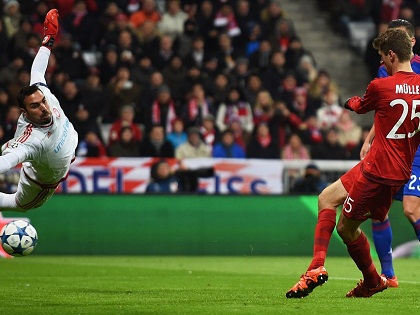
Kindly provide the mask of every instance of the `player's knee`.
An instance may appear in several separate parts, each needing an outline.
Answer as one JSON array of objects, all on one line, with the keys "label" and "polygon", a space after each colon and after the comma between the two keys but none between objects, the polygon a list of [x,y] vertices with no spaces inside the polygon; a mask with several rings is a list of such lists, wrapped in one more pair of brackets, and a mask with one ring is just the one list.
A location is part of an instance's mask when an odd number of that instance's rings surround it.
[{"label": "player's knee", "polygon": [[355,230],[344,224],[343,222],[339,221],[337,224],[336,228],[337,232],[345,244],[352,242],[356,239],[357,239],[357,230]]},{"label": "player's knee", "polygon": [[418,208],[406,206],[405,208],[404,206],[404,213],[407,218],[410,222],[415,222],[420,219],[420,208]]}]

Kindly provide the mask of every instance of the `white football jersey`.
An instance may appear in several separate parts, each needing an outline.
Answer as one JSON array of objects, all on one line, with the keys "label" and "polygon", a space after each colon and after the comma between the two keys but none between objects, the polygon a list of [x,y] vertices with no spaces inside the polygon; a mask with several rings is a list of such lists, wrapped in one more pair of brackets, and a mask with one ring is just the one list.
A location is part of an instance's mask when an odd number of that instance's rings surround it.
[{"label": "white football jersey", "polygon": [[57,99],[46,86],[39,85],[39,89],[43,92],[52,113],[52,119],[50,124],[46,125],[36,125],[27,120],[22,113],[19,118],[14,138],[9,141],[3,146],[4,150],[2,155],[13,154],[17,155],[17,164],[22,163],[23,169],[27,176],[41,184],[56,184],[66,177],[71,163],[75,156],[75,152],[78,142],[78,135],[73,126],[62,109]]}]

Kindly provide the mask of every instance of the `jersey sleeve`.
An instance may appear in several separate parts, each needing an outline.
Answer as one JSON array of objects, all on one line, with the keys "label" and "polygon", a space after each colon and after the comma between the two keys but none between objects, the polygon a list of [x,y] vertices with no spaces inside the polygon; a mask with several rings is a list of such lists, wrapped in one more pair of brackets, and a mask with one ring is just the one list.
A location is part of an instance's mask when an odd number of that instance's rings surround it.
[{"label": "jersey sleeve", "polygon": [[39,156],[42,149],[41,142],[37,138],[33,138],[32,141],[22,143],[13,139],[8,142],[3,148],[2,156],[0,156],[0,173],[6,172],[17,165],[23,162],[32,160]]},{"label": "jersey sleeve", "polygon": [[356,113],[361,114],[363,114],[376,109],[378,104],[377,92],[378,90],[377,83],[378,85],[378,79],[374,79],[368,86],[365,93],[362,98],[358,105],[354,108],[353,109]]},{"label": "jersey sleeve", "polygon": [[46,85],[45,74],[48,65],[48,61],[51,53],[49,49],[45,47],[40,47],[40,48],[37,53],[32,64],[31,70],[30,85],[40,83]]}]

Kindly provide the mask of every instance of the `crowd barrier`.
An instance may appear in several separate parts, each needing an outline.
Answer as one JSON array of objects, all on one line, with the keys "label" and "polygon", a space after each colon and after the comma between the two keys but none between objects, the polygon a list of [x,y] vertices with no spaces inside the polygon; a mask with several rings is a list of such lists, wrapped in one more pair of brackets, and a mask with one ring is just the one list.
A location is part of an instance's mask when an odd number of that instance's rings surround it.
[{"label": "crowd barrier", "polygon": [[[344,172],[352,167],[358,161],[316,161],[296,160],[292,161],[280,160],[236,159],[224,159],[201,158],[197,159],[186,159],[181,162],[185,167],[193,169],[201,167],[215,167],[215,177],[200,179],[200,192],[207,194],[283,194],[289,191],[290,182],[287,170],[292,169],[303,171],[306,165],[315,162],[323,172],[340,171]],[[150,178],[150,166],[158,159],[150,158],[77,158],[71,167],[68,180],[60,185],[59,192],[64,193],[144,193]],[[176,160],[170,158],[171,163],[176,165]]]}]

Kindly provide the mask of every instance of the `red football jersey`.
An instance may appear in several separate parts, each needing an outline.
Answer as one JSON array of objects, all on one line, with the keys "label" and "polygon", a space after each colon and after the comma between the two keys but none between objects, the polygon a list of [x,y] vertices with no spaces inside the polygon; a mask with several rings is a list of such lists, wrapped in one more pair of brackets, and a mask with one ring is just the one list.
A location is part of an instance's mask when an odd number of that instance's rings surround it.
[{"label": "red football jersey", "polygon": [[420,76],[412,72],[398,72],[393,75],[385,78],[374,79],[369,85],[363,97],[360,102],[354,104],[353,109],[358,113],[364,113],[374,110],[375,138],[369,151],[362,163],[362,168],[366,177],[391,185],[398,184],[404,184],[410,177],[413,159],[420,142]]}]

